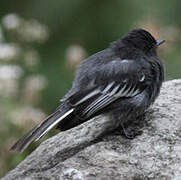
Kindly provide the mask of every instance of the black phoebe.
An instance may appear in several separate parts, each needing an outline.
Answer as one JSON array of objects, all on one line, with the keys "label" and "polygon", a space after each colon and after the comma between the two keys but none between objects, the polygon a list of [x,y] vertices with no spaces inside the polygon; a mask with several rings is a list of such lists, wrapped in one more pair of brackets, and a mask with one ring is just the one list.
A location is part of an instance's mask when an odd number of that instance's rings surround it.
[{"label": "black phoebe", "polygon": [[160,91],[160,88],[164,79],[164,67],[162,61],[157,56],[156,50],[158,46],[164,42],[164,40],[155,40],[153,36],[148,32],[142,29],[137,29],[132,31],[124,37],[112,43],[108,48],[97,53],[89,57],[82,62],[76,73],[74,82],[70,90],[61,101],[62,103],[56,110],[56,111],[46,118],[43,122],[36,126],[26,134],[16,143],[12,146],[11,150],[16,150],[20,152],[24,151],[28,146],[31,143],[38,140],[46,134],[52,128],[57,125],[60,130],[64,131],[74,127],[101,113],[110,113],[116,117],[115,122],[123,127],[124,123],[130,120],[134,121],[135,118],[144,113],[147,108],[154,102]]}]

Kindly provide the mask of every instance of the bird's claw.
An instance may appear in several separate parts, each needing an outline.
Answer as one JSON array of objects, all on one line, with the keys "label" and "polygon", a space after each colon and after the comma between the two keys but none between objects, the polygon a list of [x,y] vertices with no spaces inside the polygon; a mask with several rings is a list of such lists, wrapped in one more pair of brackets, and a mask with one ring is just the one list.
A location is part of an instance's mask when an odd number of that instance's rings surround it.
[{"label": "bird's claw", "polygon": [[131,127],[133,126],[126,127],[122,125],[123,133],[124,136],[129,139],[133,139],[137,136],[142,134],[142,132],[139,128],[138,130],[138,127]]}]

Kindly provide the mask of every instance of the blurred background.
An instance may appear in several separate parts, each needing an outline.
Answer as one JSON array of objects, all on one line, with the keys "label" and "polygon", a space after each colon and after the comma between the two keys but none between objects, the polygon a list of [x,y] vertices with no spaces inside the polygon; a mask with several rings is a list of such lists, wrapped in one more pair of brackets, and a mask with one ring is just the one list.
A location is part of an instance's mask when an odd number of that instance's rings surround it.
[{"label": "blurred background", "polygon": [[[159,48],[159,56],[163,59],[167,69],[166,76],[167,80],[181,78],[181,52],[180,48],[181,44],[181,10],[180,12],[181,1],[177,0],[161,0],[157,1],[143,0],[136,1],[126,0],[78,0],[74,1],[70,0],[38,0],[25,1],[23,0],[15,0],[11,3],[1,0],[0,5],[0,177],[1,177],[25,158],[38,144],[33,144],[25,153],[20,154],[9,152],[10,146],[28,130],[34,125],[41,121],[45,116],[53,111],[60,104],[59,100],[67,91],[70,87],[76,67],[84,58],[105,48],[113,41],[124,35],[133,28],[144,28],[148,30],[157,38],[166,39],[166,43]],[[51,132],[49,136],[54,134],[56,132]]]}]

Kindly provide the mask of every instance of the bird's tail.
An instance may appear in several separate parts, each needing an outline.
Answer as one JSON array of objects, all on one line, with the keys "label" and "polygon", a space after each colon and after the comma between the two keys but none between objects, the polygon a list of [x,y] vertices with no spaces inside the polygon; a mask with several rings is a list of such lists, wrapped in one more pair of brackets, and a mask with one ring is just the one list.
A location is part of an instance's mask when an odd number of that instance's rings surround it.
[{"label": "bird's tail", "polygon": [[14,151],[23,152],[33,141],[37,141],[41,138],[51,129],[55,126],[61,121],[70,115],[74,110],[74,108],[70,109],[67,110],[62,112],[60,107],[60,109],[58,109],[53,113],[47,117],[44,121],[33,128],[21,138],[12,146],[10,150]]}]

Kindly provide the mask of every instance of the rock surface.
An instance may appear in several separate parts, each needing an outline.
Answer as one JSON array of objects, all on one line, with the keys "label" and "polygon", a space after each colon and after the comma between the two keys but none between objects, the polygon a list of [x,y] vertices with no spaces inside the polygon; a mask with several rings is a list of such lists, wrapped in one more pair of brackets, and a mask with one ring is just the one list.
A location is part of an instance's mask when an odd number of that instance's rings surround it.
[{"label": "rock surface", "polygon": [[87,180],[144,180],[148,179],[169,180],[181,180],[181,80],[173,80],[164,83],[161,93],[159,97],[146,115],[141,127],[143,132],[141,135],[131,140],[124,137],[119,134],[111,133],[104,135],[105,131],[115,129],[111,125],[110,118],[103,116],[99,116],[71,130],[60,133],[44,142],[31,154],[13,170],[8,173],[2,180],[16,180],[21,179],[25,180],[34,179]]}]

